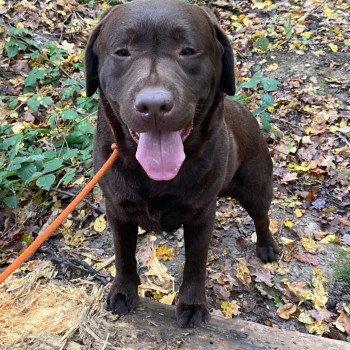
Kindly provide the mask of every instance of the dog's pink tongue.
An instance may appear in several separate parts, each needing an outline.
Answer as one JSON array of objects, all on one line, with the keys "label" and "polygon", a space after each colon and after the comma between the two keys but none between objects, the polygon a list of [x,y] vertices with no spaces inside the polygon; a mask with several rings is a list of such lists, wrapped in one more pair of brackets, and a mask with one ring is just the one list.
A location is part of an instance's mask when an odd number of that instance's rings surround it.
[{"label": "dog's pink tongue", "polygon": [[164,180],[171,180],[176,176],[185,158],[184,150],[182,141],[180,131],[173,132],[153,131],[149,132],[140,133],[138,145],[136,154],[136,158],[150,178],[157,181]]}]

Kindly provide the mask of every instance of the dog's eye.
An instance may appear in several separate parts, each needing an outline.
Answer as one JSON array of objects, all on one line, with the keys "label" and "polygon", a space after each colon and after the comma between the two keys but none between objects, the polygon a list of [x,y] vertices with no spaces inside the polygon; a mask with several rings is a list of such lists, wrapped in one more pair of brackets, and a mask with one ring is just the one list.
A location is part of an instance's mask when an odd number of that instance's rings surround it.
[{"label": "dog's eye", "polygon": [[180,53],[181,56],[190,56],[196,54],[196,51],[193,49],[189,47],[185,47],[187,48],[182,49]]},{"label": "dog's eye", "polygon": [[115,54],[116,55],[120,57],[126,57],[130,56],[130,52],[126,49],[120,49],[116,51]]}]

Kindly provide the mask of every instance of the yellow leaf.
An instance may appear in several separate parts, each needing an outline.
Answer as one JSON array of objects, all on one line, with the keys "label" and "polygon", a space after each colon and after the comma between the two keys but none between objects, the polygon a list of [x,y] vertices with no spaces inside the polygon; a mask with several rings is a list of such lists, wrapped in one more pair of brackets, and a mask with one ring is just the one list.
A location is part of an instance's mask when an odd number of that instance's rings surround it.
[{"label": "yellow leaf", "polygon": [[301,239],[301,243],[305,250],[309,252],[314,253],[317,251],[317,245],[313,238],[309,237],[302,237]]},{"label": "yellow leaf", "polygon": [[305,172],[309,170],[309,168],[310,167],[306,166],[299,165],[295,163],[289,163],[288,166],[288,168],[292,170],[303,171]]},{"label": "yellow leaf", "polygon": [[144,274],[147,276],[156,276],[159,280],[159,281],[163,283],[167,281],[174,281],[174,277],[167,273],[167,269],[158,259],[155,255],[149,259],[147,263],[147,267],[150,269]]},{"label": "yellow leaf", "polygon": [[334,133],[338,131],[339,129],[339,127],[335,125],[331,125],[330,127],[329,125],[329,131],[332,133]]},{"label": "yellow leaf", "polygon": [[328,7],[325,7],[324,10],[323,10],[326,16],[332,16],[333,14],[333,10]]},{"label": "yellow leaf", "polygon": [[324,56],[325,55],[325,51],[323,50],[315,50],[317,51],[313,51],[313,54],[317,56]]},{"label": "yellow leaf", "polygon": [[103,2],[101,5],[101,8],[104,10],[108,9],[109,5],[107,2]]},{"label": "yellow leaf", "polygon": [[116,269],[115,264],[113,264],[109,266],[108,269],[108,270],[112,277],[115,277],[116,275]]},{"label": "yellow leaf", "polygon": [[299,315],[298,317],[298,321],[305,324],[313,324],[313,322],[314,322],[312,317],[311,316],[308,311],[302,311]]},{"label": "yellow leaf", "polygon": [[247,28],[249,25],[249,20],[246,18],[243,19],[243,23]]},{"label": "yellow leaf", "polygon": [[240,314],[239,308],[240,308],[238,304],[237,306],[237,301],[233,300],[231,302],[227,301],[221,301],[220,304],[222,310],[225,317],[228,318],[232,318],[233,315],[238,316],[236,315]]},{"label": "yellow leaf", "polygon": [[282,237],[280,238],[282,242],[284,245],[288,245],[294,243],[295,241],[296,240],[285,238],[287,237]]},{"label": "yellow leaf", "polygon": [[64,227],[66,228],[70,228],[72,226],[73,222],[72,220],[68,219],[66,219],[63,224]]},{"label": "yellow leaf", "polygon": [[159,298],[159,302],[167,305],[172,305],[174,301],[176,294],[176,292],[173,292],[173,293],[166,295],[164,295],[160,300]]},{"label": "yellow leaf", "polygon": [[279,307],[276,312],[277,312],[278,316],[286,320],[288,320],[289,319],[291,315],[297,311],[297,309],[295,305],[291,303],[287,303]]},{"label": "yellow leaf", "polygon": [[273,64],[268,65],[266,69],[266,71],[273,71],[278,69],[279,65],[277,63],[273,63]]},{"label": "yellow leaf", "polygon": [[99,216],[95,219],[93,226],[95,231],[100,233],[104,231],[106,229],[107,223],[105,217],[104,219],[104,214],[103,214]]},{"label": "yellow leaf", "polygon": [[20,22],[16,24],[16,28],[21,29],[25,28],[24,27],[23,23],[21,22]]},{"label": "yellow leaf", "polygon": [[21,132],[25,127],[22,123],[18,122],[17,123],[13,123],[12,126],[12,131],[16,134],[21,133]]},{"label": "yellow leaf", "polygon": [[290,270],[286,267],[287,265],[283,262],[278,262],[274,261],[274,262],[264,264],[263,266],[271,271],[280,275],[284,275],[290,272]]},{"label": "yellow leaf", "polygon": [[294,212],[294,215],[298,218],[299,218],[304,214],[305,210],[297,208]]},{"label": "yellow leaf", "polygon": [[336,234],[330,234],[326,236],[319,241],[322,243],[332,243],[339,244],[340,242],[340,238],[336,236],[334,235]]},{"label": "yellow leaf", "polygon": [[71,185],[72,186],[77,185],[81,185],[84,181],[85,180],[84,176],[81,176],[81,177],[74,181]]},{"label": "yellow leaf", "polygon": [[314,131],[311,127],[307,127],[305,130],[305,132],[307,135],[315,133],[314,132]]},{"label": "yellow leaf", "polygon": [[307,324],[304,326],[308,329],[309,333],[316,333],[320,335],[321,335],[324,333],[329,331],[329,325],[320,321],[318,321],[314,324]]},{"label": "yellow leaf", "polygon": [[245,260],[240,259],[236,267],[236,276],[243,284],[247,285],[251,283],[251,278],[249,269],[244,261]]},{"label": "yellow leaf", "polygon": [[328,296],[324,288],[324,276],[322,272],[319,268],[313,268],[312,275],[312,283],[314,287],[315,308],[319,311],[324,308],[328,300]]},{"label": "yellow leaf", "polygon": [[334,44],[329,44],[330,49],[331,47],[332,52],[338,52],[338,46]]},{"label": "yellow leaf", "polygon": [[271,232],[271,234],[276,234],[279,230],[279,221],[276,219],[272,219],[270,222],[269,228]]},{"label": "yellow leaf", "polygon": [[142,235],[146,233],[146,231],[140,227],[138,227],[138,235]]},{"label": "yellow leaf", "polygon": [[174,248],[170,248],[166,246],[160,246],[156,247],[156,255],[159,260],[170,260],[173,258],[174,254]]},{"label": "yellow leaf", "polygon": [[292,221],[288,220],[290,219],[285,219],[284,222],[284,226],[289,227],[287,228],[291,228],[293,225]]}]

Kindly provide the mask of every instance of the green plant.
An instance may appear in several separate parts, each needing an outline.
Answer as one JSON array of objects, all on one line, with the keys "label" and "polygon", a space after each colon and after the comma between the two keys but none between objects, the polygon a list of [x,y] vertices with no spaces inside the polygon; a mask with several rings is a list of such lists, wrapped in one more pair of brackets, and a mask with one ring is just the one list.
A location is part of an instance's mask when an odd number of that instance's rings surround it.
[{"label": "green plant", "polygon": [[[259,116],[263,130],[270,131],[271,127],[270,120],[271,122],[271,115],[268,110],[268,108],[274,105],[274,99],[270,92],[276,91],[279,85],[279,81],[273,78],[265,77],[261,71],[258,71],[252,76],[250,80],[239,84],[237,88],[238,93],[231,98],[234,100],[246,104],[250,103],[254,100],[259,106],[252,111],[253,116]],[[255,93],[254,96],[251,92]]]},{"label": "green plant", "polygon": [[[18,118],[17,122],[3,123],[0,127],[0,159],[2,166],[0,172],[0,201],[13,208],[30,192],[49,191],[53,186],[68,185],[81,174],[85,175],[91,173],[93,121],[95,113],[97,109],[96,96],[87,98],[82,91],[84,87],[84,80],[78,76],[84,66],[80,62],[69,62],[70,70],[78,74],[72,75],[64,70],[62,62],[69,57],[68,51],[53,42],[47,42],[40,40],[31,32],[24,28],[9,28],[6,33],[7,37],[5,46],[8,58],[15,59],[18,54],[29,60],[32,68],[23,82],[22,93],[17,96],[0,96],[0,102],[6,107],[10,118]],[[35,122],[31,123],[23,121],[22,115],[26,110],[30,115],[40,117],[40,123]]]},{"label": "green plant", "polygon": [[291,19],[292,18],[291,14],[289,14],[285,17],[284,28],[285,36],[288,41],[291,37],[293,32],[292,28],[292,24]]},{"label": "green plant", "polygon": [[350,286],[350,254],[348,251],[340,250],[338,252],[337,263],[335,267],[335,272],[338,279],[346,283],[346,284]]},{"label": "green plant", "polygon": [[[1,161],[3,165],[0,175],[0,200],[10,207],[15,207],[19,201],[22,193],[29,188],[39,188],[49,191],[53,185],[58,183],[66,185],[71,182],[79,171],[79,165],[89,169],[91,166],[91,151],[93,128],[91,120],[82,117],[77,112],[71,113],[69,110],[60,111],[60,116],[67,124],[64,131],[58,129],[50,130],[46,128],[37,128],[25,127],[19,133],[15,133],[12,127],[6,124],[0,126],[0,133],[4,136],[0,141],[0,150],[2,153]],[[56,116],[51,118],[50,122],[54,125]]]}]

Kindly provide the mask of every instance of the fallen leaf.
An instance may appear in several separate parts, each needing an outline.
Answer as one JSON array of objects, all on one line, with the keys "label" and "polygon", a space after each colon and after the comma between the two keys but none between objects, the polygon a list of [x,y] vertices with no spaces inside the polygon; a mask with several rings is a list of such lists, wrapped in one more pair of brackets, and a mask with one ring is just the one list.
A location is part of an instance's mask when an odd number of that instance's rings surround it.
[{"label": "fallen leaf", "polygon": [[294,215],[298,218],[299,218],[304,214],[305,210],[297,208],[294,212]]},{"label": "fallen leaf", "polygon": [[[350,315],[348,314],[343,310],[340,313],[339,317],[337,318],[337,322],[338,322],[342,325],[345,332],[349,335],[350,335]],[[338,326],[337,328],[339,329]]]},{"label": "fallen leaf", "polygon": [[310,264],[315,266],[319,265],[319,262],[316,257],[310,254],[305,254],[297,253],[296,255],[295,253],[293,257],[299,261],[305,263]]},{"label": "fallen leaf", "polygon": [[284,183],[285,183],[299,179],[298,178],[298,173],[296,172],[288,172],[281,178],[281,182]]},{"label": "fallen leaf", "polygon": [[329,44],[330,49],[331,47],[332,52],[338,52],[338,46],[334,44]]},{"label": "fallen leaf", "polygon": [[227,288],[227,287],[223,285],[219,285],[215,284],[213,287],[213,290],[215,294],[219,299],[228,300],[230,296],[230,292]]},{"label": "fallen leaf", "polygon": [[329,331],[329,325],[321,321],[319,321],[314,324],[307,324],[304,326],[308,329],[309,333],[315,333],[321,335],[324,333]]},{"label": "fallen leaf", "polygon": [[243,259],[239,259],[238,262],[238,264],[236,266],[236,276],[243,284],[247,285],[251,283],[251,278],[249,269],[246,263]]},{"label": "fallen leaf", "polygon": [[340,238],[336,236],[334,235],[336,234],[330,234],[326,236],[319,241],[322,243],[332,243],[339,244],[340,242]]},{"label": "fallen leaf", "polygon": [[319,268],[313,268],[312,275],[312,283],[314,287],[314,297],[315,307],[317,311],[319,311],[324,308],[328,300],[328,295],[325,290],[324,287],[324,276],[322,272]]},{"label": "fallen leaf", "polygon": [[289,227],[287,228],[291,228],[293,225],[292,221],[288,220],[290,219],[285,219],[284,222],[284,226]]},{"label": "fallen leaf", "polygon": [[278,316],[286,320],[290,319],[291,315],[295,313],[297,310],[296,306],[290,302],[279,307],[276,312],[277,312]]},{"label": "fallen leaf", "polygon": [[239,306],[235,300],[230,301],[232,302],[226,301],[222,301],[220,304],[222,310],[225,317],[228,318],[232,318],[233,314],[234,315],[236,316],[240,314],[239,308],[240,308]]},{"label": "fallen leaf", "polygon": [[271,219],[269,227],[271,234],[277,234],[275,233],[279,232],[280,227],[279,220],[275,219]]},{"label": "fallen leaf", "polygon": [[158,259],[155,255],[148,261],[147,266],[150,269],[144,274],[147,276],[156,276],[159,280],[161,282],[170,281],[174,281],[174,277],[167,273],[167,269]]},{"label": "fallen leaf", "polygon": [[152,257],[153,253],[153,247],[152,243],[150,239],[148,239],[145,243],[139,246],[136,256],[137,262],[139,263],[140,267],[144,267],[148,265],[147,264],[150,258]]},{"label": "fallen leaf", "polygon": [[312,202],[312,206],[319,210],[324,208],[326,203],[326,200],[323,198],[319,198]]},{"label": "fallen leaf", "polygon": [[330,311],[325,308],[324,308],[319,311],[315,310],[311,310],[310,313],[310,315],[314,318],[319,321],[331,322],[332,318],[336,316],[336,314]]},{"label": "fallen leaf", "polygon": [[86,177],[82,176],[80,177],[76,180],[70,184],[70,187],[73,187],[74,186],[83,184],[85,180],[85,178]]},{"label": "fallen leaf", "polygon": [[301,239],[301,243],[304,249],[309,252],[314,253],[316,253],[317,249],[318,248],[316,243],[313,238],[309,237],[302,237]]},{"label": "fallen leaf", "polygon": [[290,272],[290,271],[287,264],[285,262],[281,261],[278,262],[276,261],[273,262],[264,264],[264,267],[272,271],[272,272],[276,273],[280,275],[284,275]]},{"label": "fallen leaf", "polygon": [[280,239],[284,245],[289,245],[295,243],[295,240],[287,238],[282,236],[281,238],[280,236]]},{"label": "fallen leaf", "polygon": [[159,302],[167,305],[172,305],[174,301],[176,296],[176,292],[172,293],[167,295],[164,295],[160,300],[159,298]]},{"label": "fallen leaf", "polygon": [[251,274],[253,276],[255,276],[255,282],[261,282],[267,284],[268,286],[272,286],[272,285],[271,281],[273,276],[270,270],[262,266],[253,266],[252,269],[253,270]]},{"label": "fallen leaf", "polygon": [[326,236],[328,234],[325,232],[320,230],[314,233],[314,237],[316,240],[320,240]]},{"label": "fallen leaf", "polygon": [[105,217],[104,219],[104,214],[102,214],[96,218],[93,225],[94,230],[99,233],[103,232],[106,228],[107,224]]},{"label": "fallen leaf", "polygon": [[263,296],[267,296],[267,298],[271,300],[272,298],[273,300],[274,296],[270,294],[269,293],[269,292],[265,290],[262,284],[256,284],[255,287],[260,293]]},{"label": "fallen leaf", "polygon": [[297,319],[298,319],[298,321],[303,323],[306,324],[313,324],[314,322],[314,321],[309,312],[307,311],[302,311],[299,315]]},{"label": "fallen leaf", "polygon": [[170,248],[166,246],[160,246],[156,247],[156,255],[159,260],[170,260],[173,258],[174,254],[174,248]]}]

